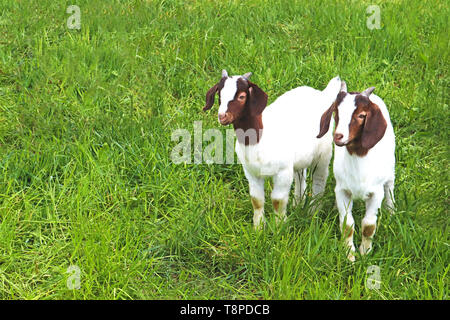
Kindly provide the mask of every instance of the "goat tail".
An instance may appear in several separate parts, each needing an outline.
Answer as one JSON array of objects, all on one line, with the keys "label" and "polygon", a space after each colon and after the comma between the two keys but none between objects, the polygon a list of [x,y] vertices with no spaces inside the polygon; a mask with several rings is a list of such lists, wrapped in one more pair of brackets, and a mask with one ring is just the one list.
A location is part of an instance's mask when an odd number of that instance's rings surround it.
[{"label": "goat tail", "polygon": [[329,82],[326,88],[322,91],[325,99],[327,103],[325,103],[329,106],[334,102],[337,96],[341,89],[342,81],[339,76],[337,76],[332,79]]}]

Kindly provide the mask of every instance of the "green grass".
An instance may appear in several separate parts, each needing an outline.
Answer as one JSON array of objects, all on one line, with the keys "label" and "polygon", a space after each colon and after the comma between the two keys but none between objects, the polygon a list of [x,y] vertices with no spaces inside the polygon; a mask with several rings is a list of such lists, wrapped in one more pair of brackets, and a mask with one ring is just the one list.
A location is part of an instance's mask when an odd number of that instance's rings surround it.
[{"label": "green grass", "polygon": [[[3,0],[0,10],[0,299],[448,299],[449,243],[448,221],[449,95],[449,5],[444,1],[267,1],[24,1]],[[374,86],[389,108],[397,139],[396,189],[397,213],[393,217],[381,210],[373,252],[351,264],[347,261],[338,226],[333,189],[335,183],[331,172],[320,211],[313,211],[308,204],[289,209],[289,222],[277,229],[270,223],[262,233],[252,230],[252,211],[246,180],[240,165],[174,164],[169,155],[176,144],[170,138],[175,129],[187,129],[193,133],[193,121],[203,121],[203,129],[218,128],[216,111],[201,113],[206,91],[217,82],[224,67],[231,74],[255,73],[251,79],[268,93],[270,102],[285,91],[303,84],[322,89],[335,74],[346,80],[351,92]],[[81,30],[68,30],[66,8],[73,3],[81,8]],[[377,3],[381,9],[381,29],[368,30],[366,7]],[[380,267],[381,289],[371,291],[366,284],[370,265]],[[67,288],[69,265],[80,267],[80,290]],[[354,213],[357,224],[356,244],[360,242],[359,228],[365,205],[356,201]],[[270,201],[266,201],[266,214],[273,218]]]}]

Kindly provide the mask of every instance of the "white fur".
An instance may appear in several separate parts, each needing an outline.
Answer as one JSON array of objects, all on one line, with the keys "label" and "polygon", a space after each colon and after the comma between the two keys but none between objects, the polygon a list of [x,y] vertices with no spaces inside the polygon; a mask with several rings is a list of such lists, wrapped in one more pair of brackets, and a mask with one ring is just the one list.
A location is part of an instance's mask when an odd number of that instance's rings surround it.
[{"label": "white fur", "polygon": [[234,76],[226,79],[223,87],[220,93],[221,101],[221,103],[219,107],[219,111],[218,113],[220,117],[220,115],[224,115],[227,111],[228,107],[228,103],[234,99],[234,96],[237,90],[237,82],[240,77],[241,79],[241,76]]},{"label": "white fur", "polygon": [[[345,146],[341,147],[335,146],[333,170],[336,181],[336,201],[339,212],[341,230],[348,228],[354,229],[354,221],[351,210],[354,199],[363,199],[366,204],[366,212],[362,222],[362,231],[367,226],[376,226],[377,214],[384,197],[386,198],[386,205],[392,209],[394,200],[393,193],[395,174],[395,137],[387,108],[383,100],[374,94],[368,98],[379,107],[387,123],[387,127],[384,135],[380,141],[364,156],[351,155]],[[343,142],[348,138],[348,128],[351,114],[355,110],[354,95],[347,95],[338,107],[339,113],[339,123],[335,131],[344,134]],[[360,249],[361,255],[370,252],[372,245],[372,237],[363,237]],[[349,259],[354,261],[354,254],[353,234],[345,241],[350,248]]]},{"label": "white fur", "polygon": [[346,142],[349,137],[349,124],[351,120],[352,115],[356,108],[355,99],[356,95],[347,94],[341,103],[339,107],[339,122],[336,128],[335,132],[342,134],[343,136],[341,139],[342,142]]},{"label": "white fur", "polygon": [[[340,89],[341,80],[337,77],[330,81],[326,89],[321,91],[305,86],[299,87],[289,91],[278,98],[262,112],[263,127],[262,136],[258,144],[246,146],[237,141],[236,146],[236,152],[239,160],[242,164],[244,171],[249,183],[251,197],[257,199],[263,207],[254,207],[254,224],[257,228],[264,219],[264,178],[273,177],[274,186],[271,196],[273,203],[278,200],[279,208],[276,219],[286,219],[286,207],[292,182],[295,176],[296,185],[295,192],[295,199],[297,204],[303,194],[305,189],[306,168],[314,168],[313,181],[313,195],[323,192],[328,175],[328,167],[332,152],[332,135],[331,131],[319,139],[315,138],[319,129],[321,115],[334,101]],[[221,103],[226,105],[233,94],[231,88],[235,77],[226,81],[224,88],[227,90],[225,94],[221,93]],[[222,104],[219,113],[224,111]]]}]

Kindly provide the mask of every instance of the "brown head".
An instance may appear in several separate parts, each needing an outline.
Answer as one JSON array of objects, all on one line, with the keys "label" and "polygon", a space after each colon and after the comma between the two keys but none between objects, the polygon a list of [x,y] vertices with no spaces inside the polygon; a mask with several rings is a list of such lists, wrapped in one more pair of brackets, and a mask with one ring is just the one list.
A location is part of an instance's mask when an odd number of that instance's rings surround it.
[{"label": "brown head", "polygon": [[219,97],[219,104],[218,119],[220,124],[225,125],[233,124],[235,129],[241,129],[245,130],[252,129],[258,130],[262,129],[262,124],[261,115],[267,104],[268,99],[267,94],[256,85],[249,80],[251,73],[247,73],[242,76],[235,76],[229,77],[226,70],[222,70],[222,79],[218,83],[208,90],[206,97],[206,106],[202,109],[205,111],[211,109],[214,103],[216,93]]},{"label": "brown head", "polygon": [[357,92],[352,92],[348,93],[346,85],[343,80],[341,89],[335,101],[326,112],[322,115],[320,123],[320,132],[317,138],[321,138],[329,129],[331,118],[334,113],[336,126],[333,138],[336,145],[340,147],[345,146],[351,155],[354,153],[359,156],[363,156],[383,138],[387,125],[387,123],[379,107],[371,101],[369,97],[375,88],[371,87],[361,93]]}]

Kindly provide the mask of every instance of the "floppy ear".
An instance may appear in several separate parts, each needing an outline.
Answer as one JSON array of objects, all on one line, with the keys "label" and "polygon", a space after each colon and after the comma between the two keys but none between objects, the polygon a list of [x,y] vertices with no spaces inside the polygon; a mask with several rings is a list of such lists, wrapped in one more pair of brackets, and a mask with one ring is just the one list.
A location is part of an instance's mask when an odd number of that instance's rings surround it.
[{"label": "floppy ear", "polygon": [[215,98],[215,94],[217,93],[219,84],[218,83],[211,88],[210,88],[206,94],[206,104],[202,111],[205,111],[211,109],[214,103]]},{"label": "floppy ear", "polygon": [[381,112],[380,108],[375,104],[370,102],[369,110],[367,113],[362,133],[361,140],[361,144],[363,148],[369,149],[373,147],[381,140],[385,133],[387,127],[387,123]]},{"label": "floppy ear", "polygon": [[250,108],[250,113],[252,116],[256,116],[261,114],[267,105],[268,96],[265,92],[252,82],[248,81],[249,87],[249,95],[247,100]]},{"label": "floppy ear", "polygon": [[320,122],[320,131],[318,135],[317,134],[317,138],[320,138],[328,132],[332,115],[335,110],[335,102],[333,102],[333,103],[325,112],[322,116]]}]

